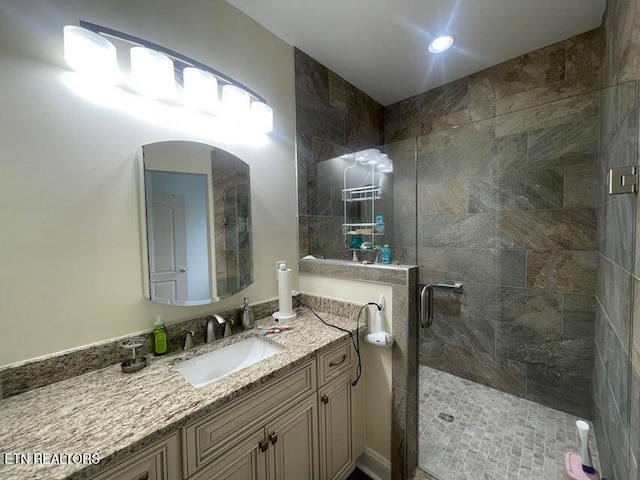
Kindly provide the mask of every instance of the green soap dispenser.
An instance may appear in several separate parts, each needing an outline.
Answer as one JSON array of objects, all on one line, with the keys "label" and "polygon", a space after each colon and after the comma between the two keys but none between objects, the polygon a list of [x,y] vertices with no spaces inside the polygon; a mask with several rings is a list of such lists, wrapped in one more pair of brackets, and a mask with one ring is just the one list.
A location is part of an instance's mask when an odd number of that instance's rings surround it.
[{"label": "green soap dispenser", "polygon": [[168,352],[168,339],[167,330],[164,324],[160,315],[156,315],[155,318],[154,327],[152,332],[153,342],[153,354],[157,356],[163,355]]}]

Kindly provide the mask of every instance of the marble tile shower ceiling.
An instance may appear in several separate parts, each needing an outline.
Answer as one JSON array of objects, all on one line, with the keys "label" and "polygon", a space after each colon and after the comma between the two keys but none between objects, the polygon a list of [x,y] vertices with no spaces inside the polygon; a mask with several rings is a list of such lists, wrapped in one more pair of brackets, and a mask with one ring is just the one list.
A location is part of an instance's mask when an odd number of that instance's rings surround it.
[{"label": "marble tile shower ceiling", "polygon": [[[421,365],[419,373],[420,379],[419,404],[419,432],[420,436],[419,465],[442,480],[486,479],[497,480],[564,480],[564,454],[568,451],[578,452],[575,423],[578,417],[462,379]],[[595,466],[599,467],[597,446],[591,429],[590,445]],[[449,422],[440,418],[442,413],[453,415],[453,421]]]}]

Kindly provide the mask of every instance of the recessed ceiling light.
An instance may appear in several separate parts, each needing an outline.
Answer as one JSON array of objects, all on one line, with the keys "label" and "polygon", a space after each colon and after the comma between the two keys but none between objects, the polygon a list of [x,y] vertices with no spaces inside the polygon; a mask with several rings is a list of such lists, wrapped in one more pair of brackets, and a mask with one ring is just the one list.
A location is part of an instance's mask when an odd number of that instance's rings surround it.
[{"label": "recessed ceiling light", "polygon": [[454,41],[453,37],[449,36],[440,36],[435,39],[429,44],[428,48],[429,52],[434,53],[439,53],[443,52],[448,49],[453,45]]}]

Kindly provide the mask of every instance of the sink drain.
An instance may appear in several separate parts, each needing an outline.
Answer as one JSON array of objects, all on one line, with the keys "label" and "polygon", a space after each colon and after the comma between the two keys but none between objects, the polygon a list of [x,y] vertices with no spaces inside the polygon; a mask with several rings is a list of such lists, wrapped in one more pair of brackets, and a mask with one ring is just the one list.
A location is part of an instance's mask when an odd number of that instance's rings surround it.
[{"label": "sink drain", "polygon": [[437,416],[438,416],[438,418],[448,423],[453,423],[455,419],[455,418],[453,415],[442,412],[440,412]]}]

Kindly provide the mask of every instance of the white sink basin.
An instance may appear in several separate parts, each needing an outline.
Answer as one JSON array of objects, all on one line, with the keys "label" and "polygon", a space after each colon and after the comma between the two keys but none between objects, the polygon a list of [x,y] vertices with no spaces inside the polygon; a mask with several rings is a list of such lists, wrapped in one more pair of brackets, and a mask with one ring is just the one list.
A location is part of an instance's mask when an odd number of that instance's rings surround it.
[{"label": "white sink basin", "polygon": [[194,387],[201,387],[223,377],[243,369],[272,356],[280,352],[281,348],[258,338],[250,338],[179,363],[175,365],[176,370]]}]

